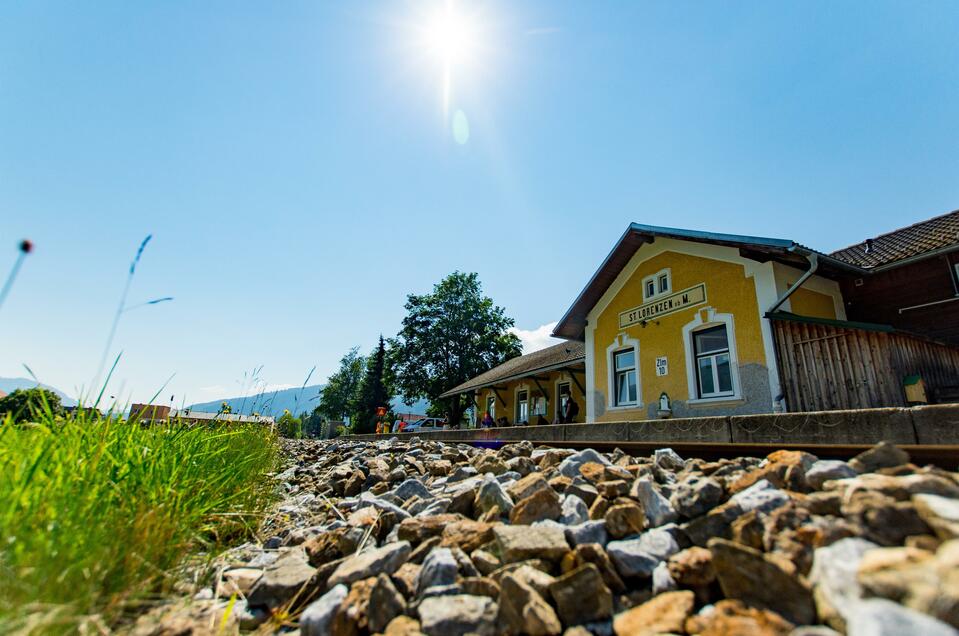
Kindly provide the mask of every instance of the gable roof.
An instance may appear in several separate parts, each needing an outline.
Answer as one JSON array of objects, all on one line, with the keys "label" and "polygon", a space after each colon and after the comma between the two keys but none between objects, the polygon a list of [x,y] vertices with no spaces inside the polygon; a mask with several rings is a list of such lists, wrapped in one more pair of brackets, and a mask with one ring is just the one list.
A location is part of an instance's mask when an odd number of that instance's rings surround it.
[{"label": "gable roof", "polygon": [[831,256],[864,268],[873,268],[891,264],[907,259],[950,248],[959,247],[959,209],[876,237],[833,252]]},{"label": "gable roof", "polygon": [[738,248],[753,258],[764,260],[774,259],[796,267],[805,269],[810,266],[805,257],[815,253],[820,259],[820,272],[840,270],[864,273],[859,267],[801,245],[791,240],[710,232],[631,223],[599,268],[558,323],[552,335],[556,337],[581,340],[584,335],[587,314],[621,273],[637,250],[644,244],[654,242],[656,237],[669,238]]},{"label": "gable roof", "polygon": [[573,366],[585,361],[585,347],[583,343],[573,341],[560,343],[532,353],[513,358],[494,368],[462,384],[451,389],[439,396],[441,398],[448,397],[458,394],[465,393],[500,382],[504,382],[530,376],[540,372]]}]

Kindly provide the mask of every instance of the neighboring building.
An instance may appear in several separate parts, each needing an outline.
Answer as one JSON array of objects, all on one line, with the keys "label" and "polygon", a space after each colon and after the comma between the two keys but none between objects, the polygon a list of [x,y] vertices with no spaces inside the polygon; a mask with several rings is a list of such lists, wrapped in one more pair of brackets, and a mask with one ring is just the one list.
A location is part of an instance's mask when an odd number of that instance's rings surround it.
[{"label": "neighboring building", "polygon": [[572,360],[552,360],[560,351],[576,358],[586,382],[584,388],[570,375],[566,380],[582,392],[586,421],[640,420],[658,417],[683,417],[906,405],[905,381],[928,388],[910,393],[909,402],[943,400],[959,391],[959,313],[957,271],[959,260],[959,211],[826,255],[789,240],[735,235],[631,224],[555,328],[554,335],[570,342],[512,360],[446,393],[474,393],[480,410],[502,407],[511,423],[536,419],[531,414],[543,400],[551,422],[560,391],[554,374],[574,368]]},{"label": "neighboring building", "polygon": [[168,406],[147,404],[132,404],[130,411],[130,419],[136,418],[141,422],[162,422],[174,420],[193,423],[207,422],[258,423],[272,426],[275,422],[273,417],[264,416],[201,412],[188,409],[175,410]]},{"label": "neighboring building", "polygon": [[488,411],[495,421],[504,418],[511,424],[535,423],[541,417],[551,423],[559,418],[568,400],[576,402],[580,413],[573,421],[582,422],[585,416],[585,351],[583,343],[572,341],[558,344],[536,352],[514,358],[475,378],[454,388],[439,397],[447,397],[460,393],[473,394],[477,404],[478,420]]},{"label": "neighboring building", "polygon": [[868,275],[845,277],[842,281],[842,291],[847,304],[849,319],[887,324],[900,329],[922,334],[959,346],[959,210],[862,242],[835,252],[831,256],[864,268]]}]

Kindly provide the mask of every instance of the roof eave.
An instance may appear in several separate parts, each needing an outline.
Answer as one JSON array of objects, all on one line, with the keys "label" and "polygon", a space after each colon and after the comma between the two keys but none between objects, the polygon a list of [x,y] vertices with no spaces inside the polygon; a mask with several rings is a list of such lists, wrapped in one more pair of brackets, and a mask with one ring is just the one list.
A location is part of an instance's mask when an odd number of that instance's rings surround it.
[{"label": "roof eave", "polygon": [[544,366],[514,374],[498,378],[489,382],[476,384],[469,382],[465,383],[438,396],[440,398],[452,397],[456,395],[466,393],[491,386],[503,382],[508,382],[533,376],[539,373],[551,371],[568,367],[575,366],[580,363],[585,363],[585,352],[583,355],[560,362]]}]

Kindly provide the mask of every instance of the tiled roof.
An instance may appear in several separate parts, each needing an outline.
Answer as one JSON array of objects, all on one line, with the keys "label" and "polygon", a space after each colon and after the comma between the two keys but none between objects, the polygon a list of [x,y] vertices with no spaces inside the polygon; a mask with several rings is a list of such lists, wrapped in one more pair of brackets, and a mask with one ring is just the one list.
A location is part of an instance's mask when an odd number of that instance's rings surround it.
[{"label": "tiled roof", "polygon": [[557,344],[542,350],[514,358],[444,393],[441,397],[446,397],[470,391],[497,383],[530,376],[538,372],[568,366],[574,366],[581,363],[585,360],[585,347],[583,342],[569,341]]},{"label": "tiled roof", "polygon": [[959,210],[958,210],[893,231],[831,253],[833,257],[858,266],[869,268],[884,265],[937,250],[943,248],[959,244]]}]

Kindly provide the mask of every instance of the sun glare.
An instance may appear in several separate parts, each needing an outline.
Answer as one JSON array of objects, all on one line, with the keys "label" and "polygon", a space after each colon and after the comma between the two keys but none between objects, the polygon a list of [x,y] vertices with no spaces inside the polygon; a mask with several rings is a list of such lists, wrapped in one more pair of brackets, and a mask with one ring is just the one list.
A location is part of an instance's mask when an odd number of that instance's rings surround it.
[{"label": "sun glare", "polygon": [[469,61],[474,45],[475,32],[474,27],[466,17],[456,12],[452,2],[447,2],[430,21],[425,32],[428,47],[435,58],[444,65],[455,65]]},{"label": "sun glare", "polygon": [[478,15],[461,12],[452,0],[447,0],[436,6],[433,13],[425,17],[421,26],[422,44],[429,59],[438,66],[442,76],[442,102],[444,117],[448,118],[450,114],[454,80],[458,79],[467,67],[475,65],[480,42]]}]

